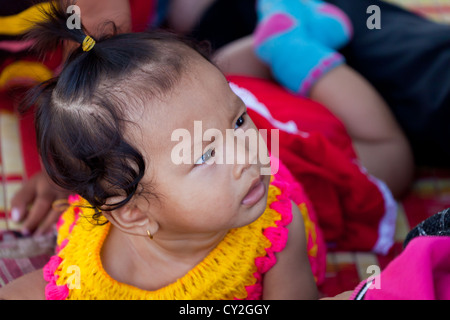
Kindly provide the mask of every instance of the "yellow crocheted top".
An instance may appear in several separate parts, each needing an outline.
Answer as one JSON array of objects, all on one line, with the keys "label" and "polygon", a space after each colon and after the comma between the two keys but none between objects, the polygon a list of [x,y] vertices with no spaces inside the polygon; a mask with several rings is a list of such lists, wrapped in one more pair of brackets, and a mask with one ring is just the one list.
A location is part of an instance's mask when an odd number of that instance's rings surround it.
[{"label": "yellow crocheted top", "polygon": [[252,298],[260,299],[262,294],[262,275],[276,263],[274,252],[283,250],[287,239],[287,227],[292,217],[291,201],[286,192],[282,192],[280,188],[274,185],[272,177],[268,190],[268,202],[264,213],[254,222],[246,226],[230,230],[221,243],[214,249],[194,268],[173,283],[154,291],[148,291],[117,281],[108,275],[102,265],[100,251],[110,228],[110,224],[98,225],[92,219],[93,209],[88,208],[88,203],[80,198],[71,200],[71,205],[62,216],[58,228],[57,248],[58,254],[52,257],[44,269],[44,277],[47,282],[46,293],[47,299],[161,299],[165,300],[180,299],[241,299]]}]

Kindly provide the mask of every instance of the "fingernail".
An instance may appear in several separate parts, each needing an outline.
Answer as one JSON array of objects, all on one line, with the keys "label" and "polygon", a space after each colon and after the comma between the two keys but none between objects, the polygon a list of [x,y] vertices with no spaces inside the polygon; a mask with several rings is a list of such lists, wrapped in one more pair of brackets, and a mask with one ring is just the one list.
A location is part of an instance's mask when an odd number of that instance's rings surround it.
[{"label": "fingernail", "polygon": [[12,208],[11,213],[11,219],[15,222],[19,222],[20,218],[20,213],[19,209],[15,208]]},{"label": "fingernail", "polygon": [[31,234],[31,232],[26,228],[25,228],[21,230],[22,235],[25,236],[30,236]]}]

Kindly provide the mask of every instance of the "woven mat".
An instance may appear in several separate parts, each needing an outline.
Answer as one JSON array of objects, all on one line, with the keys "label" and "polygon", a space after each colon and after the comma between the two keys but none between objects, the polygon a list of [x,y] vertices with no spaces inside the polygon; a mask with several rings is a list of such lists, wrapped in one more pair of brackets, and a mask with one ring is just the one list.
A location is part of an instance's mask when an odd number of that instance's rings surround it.
[{"label": "woven mat", "polygon": [[450,1],[446,0],[384,0],[390,3],[396,4],[402,7],[410,10],[416,13],[424,16],[432,20],[443,23],[450,23]]}]

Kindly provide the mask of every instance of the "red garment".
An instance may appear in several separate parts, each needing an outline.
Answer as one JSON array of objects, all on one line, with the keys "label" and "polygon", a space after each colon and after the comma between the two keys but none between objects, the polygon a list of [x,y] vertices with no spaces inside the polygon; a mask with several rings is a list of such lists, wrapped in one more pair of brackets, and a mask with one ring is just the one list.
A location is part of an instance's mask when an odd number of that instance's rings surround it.
[{"label": "red garment", "polygon": [[350,139],[342,123],[323,106],[308,99],[294,96],[281,87],[271,82],[254,78],[239,76],[229,76],[228,79],[233,90],[241,97],[248,107],[248,113],[259,129],[268,129],[267,140],[269,151],[273,154],[270,129],[279,129],[279,158],[303,186],[313,205],[328,246],[343,250],[372,250],[379,253],[387,253],[392,245],[395,226],[396,206],[391,194],[384,183],[367,174],[359,164]]},{"label": "red garment", "polygon": [[148,30],[150,22],[153,17],[155,13],[155,1],[151,0],[129,0],[130,6],[132,26],[132,32],[140,32]]}]

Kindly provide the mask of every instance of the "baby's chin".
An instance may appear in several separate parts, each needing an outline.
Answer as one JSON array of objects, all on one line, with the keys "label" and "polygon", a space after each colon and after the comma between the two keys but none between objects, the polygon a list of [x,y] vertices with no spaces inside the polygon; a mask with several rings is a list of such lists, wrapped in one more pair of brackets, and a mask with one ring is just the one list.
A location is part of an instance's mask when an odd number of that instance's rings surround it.
[{"label": "baby's chin", "polygon": [[251,221],[248,223],[251,223],[258,219],[261,215],[262,216],[265,211],[267,207],[268,194],[268,190],[270,181],[270,179],[265,179],[264,177],[263,181],[263,185],[264,183],[265,190],[264,194],[258,202],[251,207],[245,209],[249,212],[246,214],[251,215]]},{"label": "baby's chin", "polygon": [[268,192],[268,188],[270,183],[271,177],[271,175],[263,175],[263,181],[266,187],[266,193]]}]

